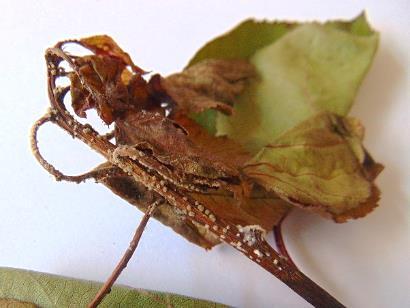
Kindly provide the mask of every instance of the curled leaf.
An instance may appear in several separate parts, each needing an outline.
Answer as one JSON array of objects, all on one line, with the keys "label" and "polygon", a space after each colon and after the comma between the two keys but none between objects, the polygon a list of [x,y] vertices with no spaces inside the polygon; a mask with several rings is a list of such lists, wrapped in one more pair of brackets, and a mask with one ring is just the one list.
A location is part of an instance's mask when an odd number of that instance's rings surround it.
[{"label": "curled leaf", "polygon": [[86,117],[85,111],[95,107],[102,120],[107,124],[112,123],[121,113],[131,108],[128,101],[128,93],[126,85],[122,81],[122,74],[125,69],[124,64],[114,58],[98,56],[88,56],[77,59],[77,63],[79,66],[78,74],[74,73],[70,73],[72,102],[73,110],[81,117]]},{"label": "curled leaf", "polygon": [[225,219],[237,225],[247,226],[248,225],[259,225],[265,230],[270,230],[281,221],[282,218],[288,213],[291,208],[287,202],[283,200],[273,193],[268,193],[264,190],[258,189],[252,191],[250,195],[237,200],[232,196],[226,193],[222,192],[211,194],[206,194],[192,193],[191,195],[204,205],[208,209],[220,218]]},{"label": "curled leaf", "polygon": [[95,35],[97,36],[86,37],[76,42],[80,43],[84,47],[92,51],[98,55],[105,55],[118,58],[126,65],[130,65],[134,72],[139,73],[145,73],[144,71],[135,65],[128,54],[128,53],[124,52],[112,38],[107,35]]},{"label": "curled leaf", "polygon": [[232,114],[232,107],[235,97],[242,92],[251,77],[255,75],[254,68],[247,61],[241,60],[227,60],[209,59],[201,62],[186,69],[182,72],[169,76],[163,80],[164,88],[177,104],[179,110],[187,114],[198,113],[208,109],[215,109],[229,115]]},{"label": "curled leaf", "polygon": [[328,113],[322,113],[311,118],[290,130],[263,148],[244,168],[245,173],[265,188],[274,192],[290,203],[331,217],[338,222],[342,222],[350,218],[362,217],[375,207],[379,198],[379,191],[372,182],[376,173],[381,170],[381,166],[373,162],[358,141],[358,136],[345,125],[346,121],[339,117]]},{"label": "curled leaf", "polygon": [[[180,176],[188,175],[201,177],[209,179],[230,178],[238,176],[238,171],[220,161],[214,159],[213,154],[206,148],[197,147],[196,140],[191,139],[184,129],[173,121],[157,113],[142,111],[144,112],[130,113],[127,117],[116,122],[116,139],[119,144],[138,145],[141,150],[146,150],[153,153],[153,156],[161,163],[172,167],[172,172]],[[192,178],[186,178],[187,182]]]},{"label": "curled leaf", "polygon": [[[156,210],[153,214],[153,217],[165,225],[170,227],[177,233],[181,235],[191,242],[206,249],[210,249],[215,245],[220,243],[219,239],[211,233],[204,230],[202,226],[196,226],[186,219],[187,214],[180,211],[166,202],[158,205]],[[143,185],[138,182],[132,177],[126,174],[118,175],[104,177],[98,181],[103,184],[116,194],[131,204],[135,206],[143,212],[146,212],[148,208],[153,202],[157,196]],[[100,170],[112,167],[109,163],[104,163],[93,170]]]},{"label": "curled leaf", "polygon": [[[218,217],[228,219],[242,225],[260,225],[268,230],[278,223],[283,216],[288,212],[289,206],[275,195],[249,188],[242,181],[238,170],[251,156],[240,146],[228,139],[211,136],[197,124],[185,116],[180,116],[176,120],[184,127],[184,131],[172,121],[157,114],[146,112],[139,112],[131,115],[123,121],[117,120],[117,141],[121,144],[128,144],[130,147],[119,146],[118,153],[131,157],[135,156],[141,161],[145,161],[153,166],[157,164],[157,169],[174,182],[184,183],[189,190],[198,187],[205,189],[199,193],[190,193],[208,209],[213,211]],[[192,223],[187,217],[187,214],[164,202],[154,214],[154,217],[190,241],[202,247],[209,249],[220,242],[212,233],[202,225]],[[153,194],[127,174],[122,176],[108,177],[100,181],[115,193],[145,211],[152,202]],[[138,157],[138,153],[149,150],[143,157]],[[249,189],[253,190],[245,193]]]},{"label": "curled leaf", "polygon": [[[238,200],[230,192],[222,190],[206,193],[189,193],[203,204],[205,208],[211,210],[217,217],[225,219],[241,225],[259,225],[268,230],[272,229],[290,209],[289,205],[274,194],[258,189],[260,190],[253,190],[249,195]],[[166,202],[158,206],[156,211],[154,212],[153,217],[176,232],[191,242],[206,249],[210,249],[214,246],[220,243],[219,239],[203,225],[194,223],[187,219],[188,213],[179,210]],[[134,179],[134,178],[126,174],[120,175],[108,176],[98,180],[116,194],[141,210],[144,213],[156,197],[156,195]],[[95,170],[102,170],[113,166],[106,163],[96,168]]]}]

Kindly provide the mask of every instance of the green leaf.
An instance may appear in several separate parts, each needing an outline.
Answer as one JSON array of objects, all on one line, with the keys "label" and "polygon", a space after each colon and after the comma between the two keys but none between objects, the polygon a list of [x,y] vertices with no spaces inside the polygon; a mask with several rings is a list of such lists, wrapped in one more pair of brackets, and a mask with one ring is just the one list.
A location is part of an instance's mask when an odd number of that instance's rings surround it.
[{"label": "green leaf", "polygon": [[349,112],[361,83],[371,64],[377,48],[379,37],[378,33],[372,30],[364,13],[351,21],[332,21],[321,24],[316,22],[298,24],[246,21],[227,34],[215,39],[201,48],[188,65],[192,65],[208,58],[239,58],[246,59],[255,66],[258,76],[237,98],[232,115],[226,115],[210,109],[192,117],[210,132],[227,137],[242,145],[251,153],[256,155],[245,168],[245,173],[268,190],[272,191],[288,202],[307,209],[314,210],[339,222],[363,216],[375,207],[380,193],[372,182],[383,167],[374,162],[363,147],[361,141],[363,133],[360,123],[344,118]]},{"label": "green leaf", "polygon": [[244,172],[266,189],[274,192],[282,198],[295,205],[315,211],[332,218],[338,222],[343,222],[350,218],[356,218],[364,216],[374,208],[379,197],[379,192],[372,182],[375,177],[381,170],[381,166],[373,162],[371,158],[361,145],[356,122],[327,113],[321,113],[288,131],[272,143],[265,146],[244,168]]},{"label": "green leaf", "polygon": [[11,299],[1,299],[0,297],[0,307],[5,308],[35,308],[37,307],[35,304],[26,302],[19,301]]},{"label": "green leaf", "polygon": [[[228,33],[216,38],[209,42],[199,50],[189,62],[188,68],[206,59],[248,59],[259,49],[272,43],[291,30],[298,26],[298,23],[256,21],[251,19],[243,22]],[[209,132],[213,134],[217,134],[216,125],[218,111],[209,109],[197,114],[192,115],[192,118],[202,125]]]},{"label": "green leaf", "polygon": [[[79,280],[47,274],[24,270],[0,267],[0,298],[9,299],[13,299],[32,303],[40,307],[86,307],[96,294],[101,284],[89,281]],[[226,307],[223,305],[178,295],[138,289],[134,289],[126,287],[113,287],[111,292],[98,307],[168,307],[172,305],[176,307]]]},{"label": "green leaf", "polygon": [[363,14],[350,22],[333,21],[323,24],[315,23],[295,24],[246,21],[229,33],[205,45],[188,64],[190,65],[207,58],[246,58],[255,66],[260,78],[239,97],[232,116],[217,113],[216,128],[212,128],[212,123],[204,124],[204,120],[211,118],[216,111],[208,110],[206,114],[193,117],[210,130],[217,131],[217,135],[225,135],[246,146],[247,149],[255,153],[262,147],[273,140],[282,133],[321,111],[326,110],[342,115],[346,115],[352,104],[359,86],[372,61],[378,42],[378,34],[371,30]]},{"label": "green leaf", "polygon": [[188,67],[201,61],[207,59],[248,59],[259,49],[268,45],[274,42],[279,38],[298,25],[298,23],[272,22],[263,21],[259,22],[254,20],[246,20],[240,24],[228,33],[216,38],[209,42],[199,50],[189,62]]}]

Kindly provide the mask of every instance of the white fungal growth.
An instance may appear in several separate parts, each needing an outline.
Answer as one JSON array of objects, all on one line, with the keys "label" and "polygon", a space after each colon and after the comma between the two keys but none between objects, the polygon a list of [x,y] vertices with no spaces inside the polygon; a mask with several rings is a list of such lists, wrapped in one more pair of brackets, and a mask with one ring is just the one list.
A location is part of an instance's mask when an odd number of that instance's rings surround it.
[{"label": "white fungal growth", "polygon": [[275,266],[276,265],[278,264],[278,260],[276,259],[275,258],[273,262]]},{"label": "white fungal growth", "polygon": [[257,249],[256,249],[252,252],[255,252],[253,253],[259,257],[263,257],[263,254]]},{"label": "white fungal growth", "polygon": [[242,227],[243,226],[237,225],[239,232],[243,234],[243,239],[246,244],[251,247],[252,246],[257,242],[257,237],[255,236],[259,235],[263,237],[266,235],[266,232],[261,226],[257,225],[250,225]]},{"label": "white fungal growth", "polygon": [[91,129],[89,127],[85,127],[84,129],[83,127],[83,132],[84,134],[91,133]]}]

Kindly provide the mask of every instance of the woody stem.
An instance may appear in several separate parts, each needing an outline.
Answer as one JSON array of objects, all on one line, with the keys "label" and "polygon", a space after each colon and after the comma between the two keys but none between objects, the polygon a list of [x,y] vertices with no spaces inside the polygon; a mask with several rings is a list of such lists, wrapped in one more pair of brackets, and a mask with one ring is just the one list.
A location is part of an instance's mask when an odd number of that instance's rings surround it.
[{"label": "woody stem", "polygon": [[129,261],[133,255],[138,245],[139,241],[146,226],[150,217],[158,204],[158,201],[155,201],[147,210],[135,232],[135,233],[128,247],[123,256],[115,268],[112,273],[103,285],[95,296],[93,300],[89,303],[88,308],[93,308],[98,306],[107,294],[109,294],[113,285],[127,265]]},{"label": "woody stem", "polygon": [[277,248],[279,252],[282,256],[286,257],[289,263],[296,267],[296,266],[287,250],[283,237],[282,232],[282,228],[283,222],[287,216],[289,214],[287,214],[282,217],[278,223],[278,224],[273,227],[273,232],[276,245]]}]

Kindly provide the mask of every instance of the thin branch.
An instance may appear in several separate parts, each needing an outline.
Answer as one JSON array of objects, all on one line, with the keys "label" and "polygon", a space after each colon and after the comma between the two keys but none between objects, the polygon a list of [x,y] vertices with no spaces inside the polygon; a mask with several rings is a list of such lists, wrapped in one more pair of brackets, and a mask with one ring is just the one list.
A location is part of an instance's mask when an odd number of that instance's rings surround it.
[{"label": "thin branch", "polygon": [[62,181],[62,180],[71,182],[80,183],[85,181],[89,179],[93,179],[97,181],[104,178],[111,176],[115,176],[126,175],[119,167],[113,166],[98,170],[93,170],[80,175],[75,175],[73,176],[65,174],[56,168],[45,159],[41,153],[38,144],[38,131],[41,126],[49,122],[54,122],[54,116],[52,110],[45,114],[45,115],[35,122],[32,128],[30,136],[30,141],[32,152],[35,157],[45,170],[55,177],[56,181]]},{"label": "thin branch", "polygon": [[94,308],[98,306],[107,294],[109,294],[113,285],[121,273],[126,267],[128,263],[135,251],[137,247],[143,232],[148,222],[148,221],[156,207],[160,202],[160,200],[157,200],[149,206],[140,223],[128,247],[123,256],[115,268],[112,273],[98,292],[95,297],[88,306],[88,308]]},{"label": "thin branch", "polygon": [[288,259],[289,263],[290,263],[294,266],[297,267],[291,257],[286,248],[282,233],[282,226],[283,222],[287,216],[289,214],[287,214],[282,217],[278,223],[278,224],[273,227],[273,232],[276,245],[277,248],[280,254]]}]

